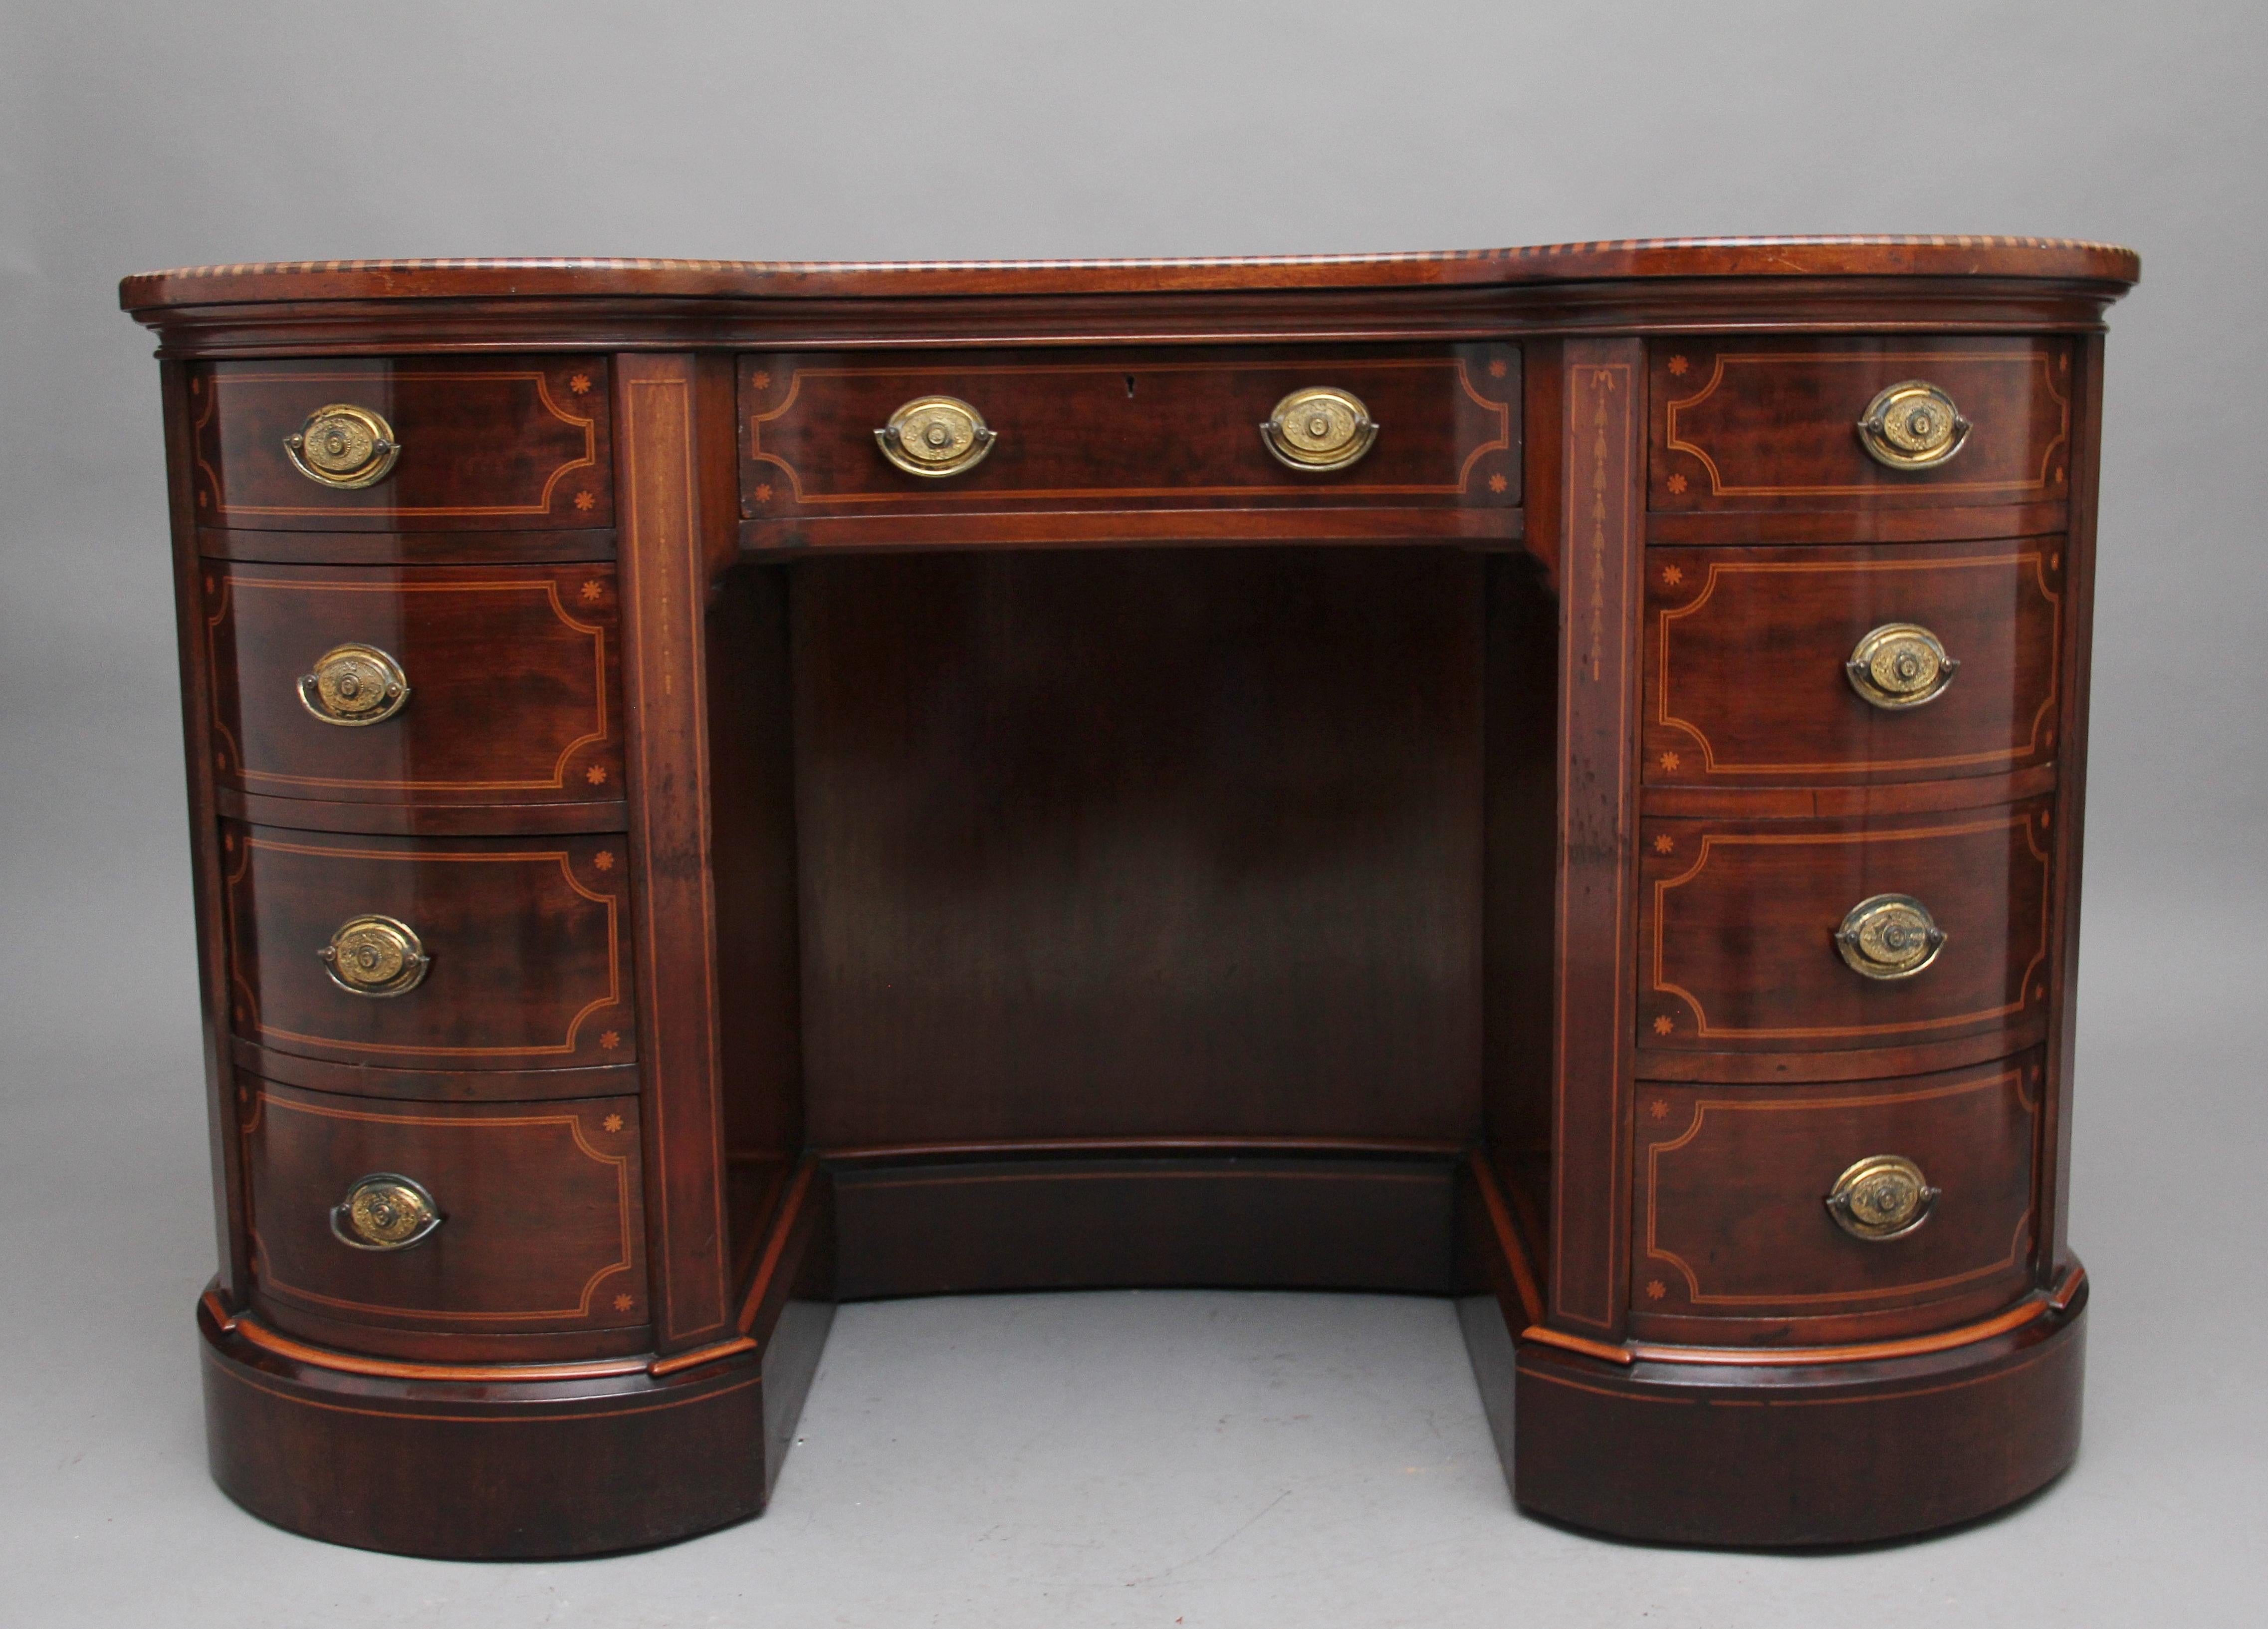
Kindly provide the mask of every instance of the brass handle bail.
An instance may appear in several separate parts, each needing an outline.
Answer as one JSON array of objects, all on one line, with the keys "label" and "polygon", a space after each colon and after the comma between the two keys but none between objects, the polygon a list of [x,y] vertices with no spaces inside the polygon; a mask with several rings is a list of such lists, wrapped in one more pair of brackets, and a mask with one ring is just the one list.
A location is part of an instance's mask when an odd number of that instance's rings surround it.
[{"label": "brass handle bail", "polygon": [[445,1221],[431,1192],[414,1179],[391,1172],[376,1172],[359,1178],[329,1213],[331,1230],[340,1242],[354,1249],[379,1253],[409,1249],[431,1236]]},{"label": "brass handle bail", "polygon": [[1336,388],[1308,387],[1285,395],[1259,428],[1265,447],[1280,464],[1304,473],[1321,473],[1349,467],[1370,451],[1381,428],[1358,397]]},{"label": "brass handle bail", "polygon": [[998,439],[975,407],[956,398],[939,395],[917,398],[901,406],[874,434],[882,454],[895,467],[919,477],[939,479],[961,473],[981,463]]},{"label": "brass handle bail", "polygon": [[1836,1223],[1852,1236],[1871,1242],[1882,1242],[1911,1235],[1926,1222],[1942,1191],[1928,1184],[1919,1167],[1912,1161],[1896,1156],[1870,1156],[1852,1164],[1842,1173],[1823,1201]]},{"label": "brass handle bail", "polygon": [[1887,387],[1874,398],[1855,426],[1863,447],[1877,462],[1895,470],[1917,471],[1936,467],[1951,460],[1964,445],[1973,426],[1960,414],[1948,393],[1925,380],[1905,380]]},{"label": "brass handle bail", "polygon": [[328,650],[298,682],[298,696],[309,714],[327,723],[343,726],[364,726],[380,723],[399,712],[409,699],[411,690],[401,664],[387,652],[374,646],[351,642]]},{"label": "brass handle bail", "polygon": [[283,445],[293,466],[315,483],[338,490],[361,489],[374,485],[392,471],[401,450],[387,419],[373,410],[351,404],[335,403],[320,407],[309,415],[300,431],[284,437]]},{"label": "brass handle bail", "polygon": [[387,915],[364,914],[347,920],[315,953],[334,983],[350,994],[374,999],[401,995],[418,987],[431,966],[431,958],[423,952],[419,936],[407,925]]},{"label": "brass handle bail", "polygon": [[1948,937],[1926,907],[1916,899],[1901,894],[1881,894],[1861,901],[1848,913],[1835,934],[1836,946],[1846,964],[1863,976],[1874,980],[1896,980],[1915,977],[1933,963]]},{"label": "brass handle bail", "polygon": [[1869,631],[1859,640],[1845,664],[1846,678],[1857,693],[1872,706],[1885,710],[1901,710],[1923,706],[1937,699],[1948,688],[1960,664],[1933,632],[1916,623],[1886,623]]}]

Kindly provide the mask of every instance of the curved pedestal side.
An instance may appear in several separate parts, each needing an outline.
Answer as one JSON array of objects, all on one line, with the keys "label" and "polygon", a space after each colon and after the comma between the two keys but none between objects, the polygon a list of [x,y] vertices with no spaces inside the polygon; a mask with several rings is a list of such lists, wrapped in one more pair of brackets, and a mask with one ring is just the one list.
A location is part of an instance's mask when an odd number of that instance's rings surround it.
[{"label": "curved pedestal side", "polygon": [[210,1471],[222,1489],[252,1514],[295,1532],[342,1545],[434,1558],[530,1559],[578,1556],[661,1545],[759,1515],[786,1449],[833,1309],[796,1302],[762,1351],[658,1379],[641,1369],[599,1378],[504,1383],[401,1379],[344,1372],[277,1355],[215,1320],[210,1302],[199,1310]]},{"label": "curved pedestal side", "polygon": [[1513,1497],[1527,1510],[1572,1524],[1641,1540],[1716,1545],[1781,1546],[1867,1542],[1915,1535],[1989,1514],[2040,1488],[2071,1464],[2079,1446],[2084,1345],[2083,1304],[2041,1317],[2008,1335],[1924,1356],[1857,1363],[1752,1369],[1643,1360],[1626,1368],[1525,1341],[1519,1346],[1514,1397]]}]

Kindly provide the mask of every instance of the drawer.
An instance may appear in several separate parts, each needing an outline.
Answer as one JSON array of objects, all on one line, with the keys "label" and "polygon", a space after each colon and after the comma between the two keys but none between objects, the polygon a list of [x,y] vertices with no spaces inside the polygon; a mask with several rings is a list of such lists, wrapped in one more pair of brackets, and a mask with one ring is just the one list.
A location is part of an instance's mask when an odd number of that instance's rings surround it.
[{"label": "drawer", "polygon": [[[1652,1325],[1651,1332],[1705,1341],[1772,1338],[1776,1324],[1748,1332],[1672,1330],[1671,1320],[1859,1317],[1913,1325],[1940,1320],[1947,1302],[1990,1310],[2027,1288],[2034,1227],[2033,1166],[2039,1129],[2039,1060],[2036,1052],[1980,1068],[1833,1087],[1706,1087],[1639,1084],[1634,1141],[1632,1320]],[[1846,1173],[1854,1173],[1848,1222],[1839,1222],[1828,1201]],[[1893,1316],[1898,1310],[1935,1307],[1940,1317]]]},{"label": "drawer", "polygon": [[515,803],[619,800],[622,784],[616,583],[610,563],[551,569],[292,567],[206,562],[204,581],[217,769],[221,782],[253,794],[342,801]]},{"label": "drawer", "polygon": [[635,1056],[630,943],[621,920],[627,841],[622,835],[442,840],[336,835],[222,823],[233,1026],[244,1038],[277,1051],[350,1063],[406,1068],[526,1068],[626,1062]]},{"label": "drawer", "polygon": [[[1087,508],[1420,505],[1505,510],[1521,502],[1520,351],[1508,345],[1438,347],[925,352],[881,356],[784,354],[743,356],[740,372],[743,513],[749,519]],[[1292,393],[1316,388],[1345,393],[1376,426],[1366,450],[1342,467],[1292,467],[1272,451],[1263,425]],[[978,452],[951,473],[908,473],[877,440],[902,407],[939,396],[971,407],[994,438],[982,448],[959,418],[940,428],[945,454]],[[1329,438],[1354,422],[1326,403],[1320,421],[1330,425],[1314,456],[1333,456]],[[901,445],[930,422],[918,416],[900,427]]]},{"label": "drawer", "polygon": [[[1853,508],[2033,503],[2066,497],[2071,424],[2069,341],[2043,337],[1931,338],[1839,336],[1800,339],[1695,338],[1658,341],[1650,348],[1650,507],[1660,511],[1715,511],[1785,508]],[[1903,448],[1861,433],[1860,422],[1884,393],[1909,383],[1936,387],[1935,407],[1909,393],[1896,405],[1907,423],[1916,411],[1936,414],[1936,429]],[[1959,439],[1958,450],[1933,462],[1896,466],[1868,452],[1869,439],[1888,457],[1930,459],[1937,432]],[[1947,403],[1968,428],[1964,437],[1943,411]]]},{"label": "drawer", "polygon": [[497,530],[602,526],[613,525],[608,368],[604,357],[502,356],[455,359],[423,358],[210,363],[191,374],[195,508],[199,525],[254,530]]},{"label": "drawer", "polygon": [[[1876,820],[1738,820],[1651,818],[1641,823],[1639,1044],[1645,1049],[1715,1050],[1884,1047],[1997,1032],[2035,1038],[2045,1015],[2049,949],[2049,798],[2010,805]],[[1856,941],[1846,947],[1837,937],[1847,926]],[[1943,936],[1930,954],[1930,931]]]},{"label": "drawer", "polygon": [[322,1339],[331,1321],[492,1337],[640,1324],[647,1318],[640,1185],[638,1106],[635,1097],[483,1105],[383,1103],[309,1091],[242,1076],[243,1137],[256,1294],[276,1323]]},{"label": "drawer", "polygon": [[1911,545],[1885,548],[1653,548],[1647,554],[1644,780],[1656,784],[1737,786],[1949,777],[2010,772],[2052,760],[2055,743],[2063,557],[2060,538],[1947,546]]}]

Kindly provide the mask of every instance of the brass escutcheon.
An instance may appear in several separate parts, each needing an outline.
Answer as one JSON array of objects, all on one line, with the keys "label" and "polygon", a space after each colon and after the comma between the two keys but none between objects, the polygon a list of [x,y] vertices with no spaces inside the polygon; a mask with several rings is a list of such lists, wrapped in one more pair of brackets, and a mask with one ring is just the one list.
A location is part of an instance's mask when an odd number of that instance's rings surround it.
[{"label": "brass escutcheon", "polygon": [[431,1194],[419,1182],[394,1173],[379,1171],[359,1178],[330,1213],[331,1230],[341,1242],[360,1251],[389,1251],[410,1248],[430,1236],[444,1220]]},{"label": "brass escutcheon", "polygon": [[410,690],[401,666],[387,653],[374,646],[350,642],[334,648],[318,659],[312,671],[301,676],[297,685],[302,703],[313,716],[329,724],[359,726],[379,723],[398,713],[409,699]]},{"label": "brass escutcheon", "polygon": [[1919,1167],[1909,1159],[1892,1156],[1870,1156],[1852,1164],[1842,1173],[1823,1201],[1836,1222],[1853,1236],[1872,1242],[1890,1240],[1912,1233],[1926,1222],[1941,1191],[1928,1185]]},{"label": "brass escutcheon", "polygon": [[387,422],[375,411],[349,403],[321,406],[308,416],[301,430],[284,438],[283,444],[294,467],[316,483],[336,489],[358,489],[374,485],[392,470],[401,450]]},{"label": "brass escutcheon", "polygon": [[983,460],[998,438],[973,405],[949,396],[924,396],[902,405],[885,425],[874,432],[880,451],[894,466],[924,478],[943,478],[963,473]]},{"label": "brass escutcheon", "polygon": [[1845,665],[1846,676],[1856,693],[1873,706],[1888,711],[1920,707],[1938,698],[1949,686],[1960,663],[1948,655],[1943,642],[1926,627],[1908,623],[1889,623],[1872,629],[1859,641]]},{"label": "brass escutcheon", "polygon": [[316,953],[335,984],[354,995],[379,999],[403,994],[417,987],[431,965],[417,935],[404,923],[382,914],[364,914],[347,920]]},{"label": "brass escutcheon", "polygon": [[1910,380],[1889,385],[1874,397],[1856,426],[1860,442],[1871,457],[1889,468],[1910,471],[1929,469],[1950,461],[1965,443],[1971,428],[1946,392],[1927,381]]},{"label": "brass escutcheon", "polygon": [[1374,444],[1380,427],[1358,397],[1336,388],[1311,387],[1292,392],[1282,399],[1259,428],[1266,448],[1282,465],[1304,472],[1322,472],[1346,468],[1363,458]]},{"label": "brass escutcheon", "polygon": [[1933,963],[1948,938],[1919,900],[1902,894],[1881,894],[1861,901],[1850,911],[1835,934],[1836,945],[1845,963],[1866,978],[1881,980],[1896,980],[1917,976]]}]

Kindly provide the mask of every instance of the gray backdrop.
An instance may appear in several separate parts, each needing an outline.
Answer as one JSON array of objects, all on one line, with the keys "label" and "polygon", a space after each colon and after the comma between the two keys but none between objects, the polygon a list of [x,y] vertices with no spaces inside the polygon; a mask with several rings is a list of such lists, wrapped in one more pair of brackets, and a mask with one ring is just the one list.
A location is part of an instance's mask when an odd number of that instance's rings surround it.
[{"label": "gray backdrop", "polygon": [[[2264,347],[2258,311],[2268,6],[2229,4],[1306,4],[530,5],[0,4],[0,1461],[11,1497],[0,1535],[0,1619],[301,1625],[375,1608],[429,1624],[1761,1623],[1895,1613],[1939,1624],[2257,1620],[2264,1498],[2257,1257],[2264,741],[2258,721]],[[2012,1515],[1928,1544],[1827,1557],[1727,1556],[1604,1545],[1516,1517],[1501,1486],[1447,1307],[1402,1298],[1182,1295],[1004,1298],[846,1309],[770,1516],[690,1545],[593,1564],[479,1567],[376,1558],[292,1539],[240,1515],[204,1479],[189,1306],[210,1261],[156,385],[148,338],[114,309],[120,274],[217,260],[476,253],[814,258],[1191,254],[1462,246],[1636,235],[1793,231],[2038,233],[2116,238],[2142,250],[2145,283],[2111,317],[2073,1236],[2095,1284],[2086,1448],[2073,1473]]]}]

